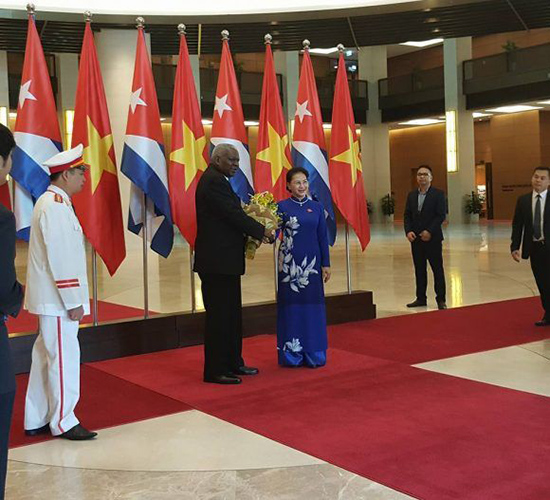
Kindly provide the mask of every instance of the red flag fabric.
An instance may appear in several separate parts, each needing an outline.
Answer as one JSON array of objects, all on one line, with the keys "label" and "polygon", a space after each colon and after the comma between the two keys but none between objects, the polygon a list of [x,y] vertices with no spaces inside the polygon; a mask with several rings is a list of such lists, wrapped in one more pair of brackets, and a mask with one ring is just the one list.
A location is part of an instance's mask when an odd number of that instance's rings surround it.
[{"label": "red flag fabric", "polygon": [[103,260],[110,274],[114,274],[126,256],[121,203],[112,133],[103,83],[92,32],[89,21],[86,25],[81,54],[77,87],[72,142],[73,147],[79,144],[84,144],[83,160],[89,167],[86,173],[87,181],[82,191],[73,198],[73,203],[86,236],[93,247]]},{"label": "red flag fabric", "polygon": [[288,136],[277,82],[271,46],[270,42],[266,43],[265,64],[261,103],[257,150],[255,166],[255,184],[257,192],[270,191],[277,202],[289,196],[286,190],[286,172],[292,167]]},{"label": "red flag fabric", "polygon": [[370,229],[363,183],[362,168],[359,145],[343,54],[340,52],[333,104],[332,123],[329,170],[330,185],[334,201],[347,222],[351,225],[359,239],[363,251],[370,241]]},{"label": "red flag fabric", "polygon": [[11,202],[8,183],[6,183],[0,186],[0,204],[2,205],[9,210],[11,210]]},{"label": "red flag fabric", "polygon": [[201,114],[192,71],[185,34],[181,33],[180,38],[180,49],[175,81],[172,118],[171,147],[169,171],[169,189],[173,221],[189,244],[193,249],[195,243],[197,228],[195,202],[196,187],[201,176],[208,164],[208,157],[207,144],[201,118]]},{"label": "red flag fabric", "polygon": [[250,196],[254,193],[247,132],[244,123],[244,116],[234,67],[228,40],[228,33],[222,32],[223,40],[219,74],[216,91],[211,138],[211,142],[213,146],[223,143],[231,144],[238,150],[240,159],[238,172],[229,179],[233,189],[244,203],[248,203]]}]

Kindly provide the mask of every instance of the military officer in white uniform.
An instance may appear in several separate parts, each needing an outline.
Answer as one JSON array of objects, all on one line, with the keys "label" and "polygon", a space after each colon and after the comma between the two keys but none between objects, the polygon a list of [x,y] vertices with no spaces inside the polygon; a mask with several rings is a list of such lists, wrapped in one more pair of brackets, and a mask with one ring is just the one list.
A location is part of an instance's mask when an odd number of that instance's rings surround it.
[{"label": "military officer in white uniform", "polygon": [[72,440],[93,439],[97,434],[82,427],[74,413],[80,394],[80,349],[77,336],[80,321],[85,314],[89,314],[89,297],[83,232],[72,206],[71,197],[83,189],[85,168],[82,158],[83,147],[80,145],[72,149],[58,154],[43,164],[49,168],[51,183],[47,191],[38,199],[33,212],[28,260],[25,305],[28,311],[39,316],[39,333],[33,348],[31,369],[25,404],[25,431],[27,435],[34,435],[51,431],[52,435]]}]

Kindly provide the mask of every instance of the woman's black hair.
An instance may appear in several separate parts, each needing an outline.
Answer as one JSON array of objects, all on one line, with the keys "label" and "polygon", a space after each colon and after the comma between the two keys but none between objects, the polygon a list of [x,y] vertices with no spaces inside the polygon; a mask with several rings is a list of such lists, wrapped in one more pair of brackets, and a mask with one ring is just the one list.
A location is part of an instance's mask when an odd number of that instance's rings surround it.
[{"label": "woman's black hair", "polygon": [[293,177],[299,173],[301,173],[305,175],[306,179],[310,178],[309,177],[309,173],[305,168],[301,167],[294,167],[289,170],[288,171],[286,175],[286,182],[289,183],[292,181]]}]

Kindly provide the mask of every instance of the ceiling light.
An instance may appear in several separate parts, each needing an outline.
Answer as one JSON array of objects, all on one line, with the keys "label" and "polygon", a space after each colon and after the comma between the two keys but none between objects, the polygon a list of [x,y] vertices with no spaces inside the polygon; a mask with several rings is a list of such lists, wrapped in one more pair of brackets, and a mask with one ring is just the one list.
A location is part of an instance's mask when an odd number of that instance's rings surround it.
[{"label": "ceiling light", "polygon": [[323,129],[331,129],[331,124],[329,123],[323,123],[322,125]]},{"label": "ceiling light", "polygon": [[424,23],[435,23],[440,21],[440,19],[436,17],[429,17],[424,20]]},{"label": "ceiling light", "polygon": [[416,47],[422,48],[425,47],[441,43],[444,41],[442,38],[436,38],[434,39],[422,41],[410,41],[398,44],[400,45]]},{"label": "ceiling light", "polygon": [[245,119],[244,124],[244,125],[248,127],[253,126],[258,126],[259,124],[259,122],[257,121],[246,121]]},{"label": "ceiling light", "polygon": [[528,111],[533,110],[544,109],[541,107],[526,105],[511,105],[509,106],[504,106],[486,110],[490,112],[507,113],[514,113]]},{"label": "ceiling light", "polygon": [[491,113],[473,112],[473,118],[480,118],[485,117],[492,116],[492,113]]},{"label": "ceiling light", "polygon": [[213,121],[208,119],[202,119],[202,124],[205,125],[209,125],[213,124]]},{"label": "ceiling light", "polygon": [[425,125],[429,125],[442,123],[445,121],[443,120],[427,118],[425,119],[416,119],[410,120],[406,122],[400,122],[399,125],[421,126]]},{"label": "ceiling light", "polygon": [[327,55],[338,51],[338,47],[333,47],[329,48],[316,48],[310,49],[310,53],[316,54]]},{"label": "ceiling light", "polygon": [[432,31],[432,33],[439,33],[441,30],[438,28],[434,28]]},{"label": "ceiling light", "polygon": [[550,105],[550,100],[544,100],[546,101],[541,101],[537,102],[537,104],[548,105]]}]

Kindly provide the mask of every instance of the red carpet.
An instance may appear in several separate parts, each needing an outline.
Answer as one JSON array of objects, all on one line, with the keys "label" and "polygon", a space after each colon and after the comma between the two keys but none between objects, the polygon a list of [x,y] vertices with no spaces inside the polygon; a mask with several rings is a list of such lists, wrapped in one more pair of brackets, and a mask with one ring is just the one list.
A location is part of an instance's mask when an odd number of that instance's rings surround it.
[{"label": "red carpet", "polygon": [[431,312],[366,321],[333,326],[329,328],[330,336],[329,343],[331,347],[375,357],[412,364],[435,360],[541,340],[550,337],[550,329],[534,327],[534,322],[542,317],[542,311],[539,297],[533,297]]},{"label": "red carpet", "polygon": [[[130,307],[102,301],[98,301],[98,311],[99,321],[113,321],[123,319],[129,319],[143,317],[143,310],[138,308]],[[36,316],[31,314],[26,310],[22,310],[17,318],[9,318],[7,324],[9,334],[10,333],[33,332],[37,331],[38,324],[38,320]],[[86,315],[80,323],[84,324],[93,322],[92,315]],[[150,312],[151,315],[155,315],[155,312]]]},{"label": "red carpet", "polygon": [[[81,375],[81,398],[75,412],[85,426],[94,430],[157,417],[191,409],[188,405],[118,378],[84,364]],[[24,402],[28,376],[20,374],[17,378],[17,389],[10,441],[10,448],[39,442],[52,438],[48,435],[29,437],[25,436],[23,431],[24,413]]]},{"label": "red carpet", "polygon": [[205,412],[418,498],[436,500],[459,499],[539,500],[548,497],[550,442],[550,399],[542,397],[429,372],[403,364],[330,348],[328,366],[319,370],[279,368],[276,364],[275,339],[269,335],[244,340],[247,363],[261,367],[261,376],[246,378],[241,386],[226,387],[201,383],[202,348],[197,347],[95,363],[95,367],[183,402]]}]

